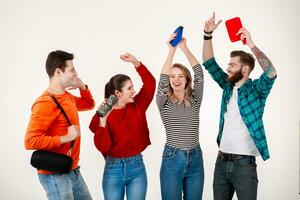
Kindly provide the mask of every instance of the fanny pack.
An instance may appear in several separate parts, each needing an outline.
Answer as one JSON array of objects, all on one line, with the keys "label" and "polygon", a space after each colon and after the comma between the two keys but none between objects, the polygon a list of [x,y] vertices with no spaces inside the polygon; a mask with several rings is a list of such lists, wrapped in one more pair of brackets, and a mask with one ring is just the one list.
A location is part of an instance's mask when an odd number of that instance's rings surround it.
[{"label": "fanny pack", "polygon": [[[32,166],[39,170],[43,170],[50,171],[56,173],[64,174],[68,173],[72,170],[73,160],[71,156],[72,149],[74,144],[74,140],[73,140],[70,145],[70,149],[67,154],[68,155],[53,152],[45,150],[37,150],[32,153],[31,160],[30,162]],[[61,111],[70,126],[71,126],[71,124],[64,110],[53,95],[51,95],[57,106]]]}]

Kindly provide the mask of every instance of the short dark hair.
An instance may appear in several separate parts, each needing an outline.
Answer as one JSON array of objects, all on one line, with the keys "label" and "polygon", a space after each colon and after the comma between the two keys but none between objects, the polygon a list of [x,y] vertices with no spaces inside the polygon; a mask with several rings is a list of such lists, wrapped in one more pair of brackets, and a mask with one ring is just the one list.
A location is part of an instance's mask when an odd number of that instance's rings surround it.
[{"label": "short dark hair", "polygon": [[56,50],[49,53],[46,62],[46,70],[49,77],[50,78],[53,76],[56,69],[57,68],[61,69],[64,73],[64,71],[66,67],[66,61],[69,60],[73,60],[74,57],[73,54],[65,52],[65,51],[60,50]]},{"label": "short dark hair", "polygon": [[105,98],[107,98],[111,95],[114,94],[115,90],[122,91],[122,89],[124,85],[127,80],[131,80],[129,76],[122,74],[118,74],[114,76],[110,79],[110,80],[105,86]]},{"label": "short dark hair", "polygon": [[248,65],[250,67],[251,71],[254,69],[255,63],[255,59],[252,54],[248,53],[247,53],[243,51],[237,50],[239,51],[232,51],[230,54],[231,59],[233,57],[238,57],[240,58],[240,62],[243,64]]}]

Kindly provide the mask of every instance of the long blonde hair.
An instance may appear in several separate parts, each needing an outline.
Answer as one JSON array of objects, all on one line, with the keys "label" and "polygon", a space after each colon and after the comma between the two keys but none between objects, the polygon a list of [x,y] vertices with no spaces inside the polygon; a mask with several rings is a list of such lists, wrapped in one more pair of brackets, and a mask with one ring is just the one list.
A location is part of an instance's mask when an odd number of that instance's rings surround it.
[{"label": "long blonde hair", "polygon": [[190,99],[192,95],[192,77],[189,70],[183,65],[178,63],[174,63],[171,68],[171,69],[176,68],[180,69],[183,73],[185,77],[187,82],[185,86],[185,90],[184,97],[183,101],[180,101],[179,98],[174,95],[174,91],[170,83],[169,86],[169,90],[167,94],[171,101],[171,102],[176,103],[184,103],[186,107],[190,107]]}]

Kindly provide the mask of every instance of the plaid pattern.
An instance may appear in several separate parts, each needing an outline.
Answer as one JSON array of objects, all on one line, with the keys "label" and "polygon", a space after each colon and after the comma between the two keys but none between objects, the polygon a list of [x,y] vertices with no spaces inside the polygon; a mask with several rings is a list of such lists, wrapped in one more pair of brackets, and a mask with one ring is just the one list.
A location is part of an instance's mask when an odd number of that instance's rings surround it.
[{"label": "plaid pattern", "polygon": [[[244,122],[263,160],[266,160],[270,157],[267,142],[262,118],[263,116],[266,99],[271,90],[276,77],[270,79],[265,72],[258,79],[252,80],[250,79],[243,84],[238,90],[238,104],[241,115]],[[212,77],[219,85],[223,89],[223,93],[222,97],[220,117],[219,130],[217,140],[218,145],[220,145],[220,140],[221,140],[224,122],[224,114],[227,110],[227,104],[232,94],[233,88],[231,84],[226,81],[227,75],[220,67],[216,62],[214,57],[203,63],[203,64],[208,71]]]}]

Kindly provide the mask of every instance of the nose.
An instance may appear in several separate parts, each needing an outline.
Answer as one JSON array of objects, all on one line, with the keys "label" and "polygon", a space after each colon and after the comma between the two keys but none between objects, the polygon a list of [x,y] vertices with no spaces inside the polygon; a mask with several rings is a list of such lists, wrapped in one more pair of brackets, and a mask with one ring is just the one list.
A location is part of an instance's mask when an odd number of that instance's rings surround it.
[{"label": "nose", "polygon": [[77,71],[75,69],[74,71],[74,77],[77,77],[78,75]]}]

